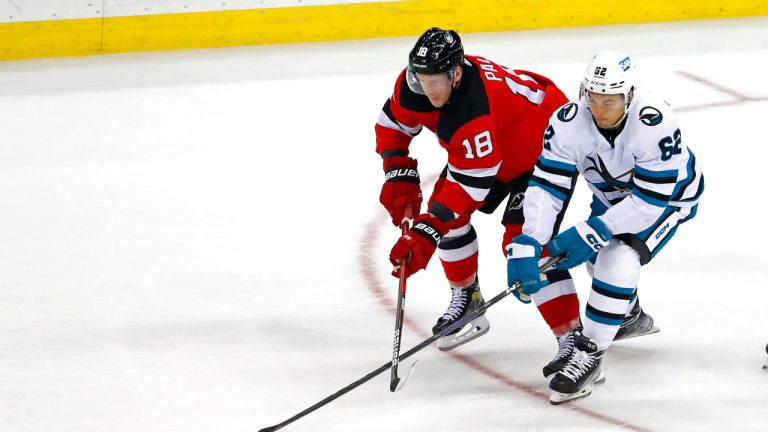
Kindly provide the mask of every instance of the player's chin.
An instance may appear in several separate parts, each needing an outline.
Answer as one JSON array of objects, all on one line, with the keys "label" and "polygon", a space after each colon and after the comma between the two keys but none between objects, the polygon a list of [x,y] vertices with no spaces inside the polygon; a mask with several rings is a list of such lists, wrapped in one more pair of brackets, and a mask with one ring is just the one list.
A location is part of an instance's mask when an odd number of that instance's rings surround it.
[{"label": "player's chin", "polygon": [[440,98],[432,99],[434,98],[429,98],[431,104],[436,108],[440,108],[444,106],[447,101],[446,99]]}]

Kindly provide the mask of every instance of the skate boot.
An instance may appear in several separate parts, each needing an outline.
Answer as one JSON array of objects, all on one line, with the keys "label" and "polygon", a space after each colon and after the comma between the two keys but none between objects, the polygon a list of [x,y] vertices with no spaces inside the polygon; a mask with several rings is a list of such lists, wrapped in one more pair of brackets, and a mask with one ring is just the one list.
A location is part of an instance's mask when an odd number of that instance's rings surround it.
[{"label": "skate boot", "polygon": [[573,333],[574,343],[573,352],[567,363],[552,379],[549,386],[553,391],[550,398],[550,403],[556,405],[589,396],[592,392],[593,384],[600,383],[605,380],[601,370],[601,362],[604,351],[599,351],[595,342],[585,336],[578,330]]},{"label": "skate boot", "polygon": [[[485,303],[480,290],[478,282],[476,278],[471,286],[464,288],[452,288],[452,297],[450,305],[443,315],[432,328],[433,335],[436,335],[478,308]],[[437,347],[443,351],[447,351],[466,343],[481,336],[489,331],[490,325],[484,314],[477,317],[473,320],[453,330],[446,335],[437,340]]]},{"label": "skate boot", "polygon": [[[765,365],[764,363],[763,369],[764,371],[768,371],[768,360],[767,358]],[[768,352],[768,343],[765,348],[766,352],[767,354]]]},{"label": "skate boot", "polygon": [[557,338],[558,344],[558,350],[555,356],[543,369],[544,376],[548,379],[552,378],[553,375],[561,370],[567,363],[572,354],[574,347],[574,331],[581,331],[581,327],[578,327],[571,330],[565,334]]},{"label": "skate boot", "polygon": [[631,311],[629,316],[625,317],[614,339],[614,341],[625,339],[656,333],[660,331],[659,327],[654,326],[654,321],[652,317],[644,312],[640,306],[638,299]]}]

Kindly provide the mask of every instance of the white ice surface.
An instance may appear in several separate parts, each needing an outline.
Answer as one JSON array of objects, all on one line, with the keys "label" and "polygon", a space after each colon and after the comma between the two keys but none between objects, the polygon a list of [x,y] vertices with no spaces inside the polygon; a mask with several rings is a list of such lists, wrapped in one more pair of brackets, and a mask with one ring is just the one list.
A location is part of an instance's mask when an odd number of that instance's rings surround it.
[{"label": "white ice surface", "polygon": [[[0,431],[81,432],[227,432],[252,431],[281,422],[387,362],[391,356],[396,280],[388,275],[387,251],[397,236],[377,201],[383,174],[374,147],[373,125],[415,38],[140,54],[0,63]],[[683,135],[703,166],[707,187],[698,215],[641,274],[640,297],[663,331],[657,335],[615,344],[604,361],[607,380],[589,399],[556,408],[547,403],[547,382],[539,371],[555,351],[555,342],[535,308],[507,299],[490,309],[491,333],[447,355],[431,347],[418,353],[419,365],[403,392],[389,393],[388,372],[284,429],[302,431],[768,431],[768,374],[761,370],[768,340],[768,236],[765,232],[766,119],[768,115],[768,18],[731,20],[465,35],[466,52],[484,55],[509,67],[528,68],[553,78],[573,98],[589,56],[605,47],[633,53],[644,86],[653,88],[679,109]],[[448,303],[449,293],[436,258],[427,271],[409,279],[403,351],[419,342]],[[500,292],[506,280],[498,214],[474,218],[481,242],[481,281],[486,298]],[[435,177],[446,158],[426,131],[413,144],[425,180]],[[588,194],[581,183],[564,226],[588,216]],[[575,271],[583,303],[589,286],[585,270]],[[690,79],[694,74],[714,85]]]}]

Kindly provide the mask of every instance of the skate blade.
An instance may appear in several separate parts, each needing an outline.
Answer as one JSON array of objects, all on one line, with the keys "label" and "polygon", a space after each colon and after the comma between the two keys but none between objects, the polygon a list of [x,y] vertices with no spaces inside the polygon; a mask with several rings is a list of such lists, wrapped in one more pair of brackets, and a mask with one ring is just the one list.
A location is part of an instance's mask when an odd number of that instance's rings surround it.
[{"label": "skate blade", "polygon": [[405,376],[399,379],[396,385],[394,388],[390,387],[390,391],[395,392],[402,390],[411,374],[414,370],[417,362],[419,360],[416,360],[410,367],[407,372]]},{"label": "skate blade", "polygon": [[588,397],[592,392],[594,384],[601,384],[605,382],[605,377],[602,370],[596,379],[577,392],[573,393],[562,393],[554,391],[553,390],[549,400],[552,405],[559,405],[565,403],[571,402]]},{"label": "skate blade", "polygon": [[593,381],[593,384],[598,385],[604,384],[606,380],[604,373],[603,374],[602,369],[599,375],[595,381]]},{"label": "skate blade", "polygon": [[660,328],[653,326],[652,328],[645,332],[641,333],[636,333],[625,336],[621,338],[615,339],[614,342],[617,341],[623,340],[630,339],[642,336],[654,334],[660,332]]},{"label": "skate blade", "polygon": [[489,331],[490,325],[487,319],[484,315],[481,315],[457,333],[451,335],[447,335],[437,340],[437,347],[442,351],[448,351],[471,341],[483,335]]}]

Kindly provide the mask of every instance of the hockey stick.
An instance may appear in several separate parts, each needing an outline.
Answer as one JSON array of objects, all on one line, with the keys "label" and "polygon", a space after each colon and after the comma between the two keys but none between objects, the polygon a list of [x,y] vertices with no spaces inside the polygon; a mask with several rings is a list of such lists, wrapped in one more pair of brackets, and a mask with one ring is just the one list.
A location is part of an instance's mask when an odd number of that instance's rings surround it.
[{"label": "hockey stick", "polygon": [[[398,375],[398,367],[400,351],[402,328],[403,324],[406,290],[406,268],[404,260],[400,262],[399,275],[398,302],[397,300],[395,329],[393,347],[393,356],[391,364],[390,391],[394,392],[402,388],[405,383]],[[409,226],[409,218],[410,208],[408,208],[400,226],[403,237],[407,233]]]},{"label": "hockey stick", "polygon": [[[442,331],[423,341],[414,347],[399,356],[398,361],[404,360],[429,345],[433,342],[458,328],[460,328],[484,313],[489,308],[507,296],[514,291],[520,289],[519,282],[507,288],[461,319],[446,327]],[[259,430],[259,432],[272,432],[281,429],[286,426],[324,406],[370,380],[390,368],[392,362],[388,362],[359,379],[297,414],[282,422]],[[563,258],[559,257],[551,257],[539,268],[542,273],[547,271]]]}]

